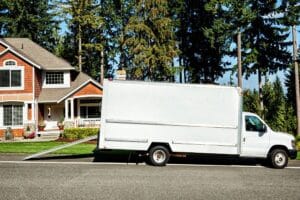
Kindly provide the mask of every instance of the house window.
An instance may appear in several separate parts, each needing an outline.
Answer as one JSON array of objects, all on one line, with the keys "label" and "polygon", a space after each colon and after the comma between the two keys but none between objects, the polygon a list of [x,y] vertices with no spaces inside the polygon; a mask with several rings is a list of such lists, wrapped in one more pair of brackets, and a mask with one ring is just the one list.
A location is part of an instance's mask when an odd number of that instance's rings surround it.
[{"label": "house window", "polygon": [[80,118],[86,119],[93,118],[100,118],[101,116],[101,101],[99,100],[80,100]]},{"label": "house window", "polygon": [[6,126],[10,126],[23,125],[23,106],[21,105],[3,105],[3,125]]},{"label": "house window", "polygon": [[15,61],[13,60],[9,60],[4,62],[4,66],[16,66],[17,65]]},{"label": "house window", "polygon": [[62,72],[46,72],[46,84],[64,84],[64,73]]},{"label": "house window", "polygon": [[21,87],[22,85],[22,71],[17,69],[1,69],[0,72],[0,87]]}]

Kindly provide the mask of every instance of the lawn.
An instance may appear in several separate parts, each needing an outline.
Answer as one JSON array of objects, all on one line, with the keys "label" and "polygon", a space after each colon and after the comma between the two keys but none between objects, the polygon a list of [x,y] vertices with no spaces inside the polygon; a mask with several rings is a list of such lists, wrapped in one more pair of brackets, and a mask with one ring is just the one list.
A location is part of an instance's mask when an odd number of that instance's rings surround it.
[{"label": "lawn", "polygon": [[[20,142],[4,143],[0,143],[0,153],[28,153],[30,154],[35,153],[55,147],[66,143],[64,142],[58,142],[52,141],[50,142]],[[96,146],[96,144],[92,144],[82,143],[84,144],[79,144],[63,149],[53,152],[55,154],[65,154],[72,155],[76,154],[77,155],[84,154],[88,154],[92,153]]]}]

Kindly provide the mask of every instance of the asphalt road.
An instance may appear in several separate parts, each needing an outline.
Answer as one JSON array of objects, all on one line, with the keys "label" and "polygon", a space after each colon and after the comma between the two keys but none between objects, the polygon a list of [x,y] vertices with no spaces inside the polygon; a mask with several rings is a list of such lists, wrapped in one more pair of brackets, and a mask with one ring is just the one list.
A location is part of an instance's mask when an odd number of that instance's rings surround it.
[{"label": "asphalt road", "polygon": [[153,167],[145,165],[139,165],[122,163],[86,162],[62,162],[42,160],[25,162],[19,161],[0,161],[0,199],[7,200],[20,199],[25,200],[37,199],[41,200],[46,199],[56,200],[65,199],[157,199],[274,199],[291,199],[300,200],[300,171],[299,167],[291,168],[280,170],[272,169],[260,166],[236,165],[232,166],[220,165],[169,165],[165,167]]}]

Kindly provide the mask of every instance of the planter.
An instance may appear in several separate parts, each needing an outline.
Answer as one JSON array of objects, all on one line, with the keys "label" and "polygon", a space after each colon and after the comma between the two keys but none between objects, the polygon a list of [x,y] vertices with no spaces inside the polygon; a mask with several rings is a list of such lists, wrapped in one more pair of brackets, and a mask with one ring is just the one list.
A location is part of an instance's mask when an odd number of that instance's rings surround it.
[{"label": "planter", "polygon": [[45,125],[38,125],[38,131],[44,131],[45,127]]}]

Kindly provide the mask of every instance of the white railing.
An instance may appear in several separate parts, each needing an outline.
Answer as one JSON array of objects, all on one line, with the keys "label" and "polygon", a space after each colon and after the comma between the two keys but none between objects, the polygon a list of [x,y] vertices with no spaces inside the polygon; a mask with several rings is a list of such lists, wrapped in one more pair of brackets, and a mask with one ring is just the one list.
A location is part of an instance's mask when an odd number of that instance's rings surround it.
[{"label": "white railing", "polygon": [[91,119],[76,119],[74,122],[74,126],[77,127],[92,127],[99,128],[100,126],[101,119],[99,118],[95,118]]}]

